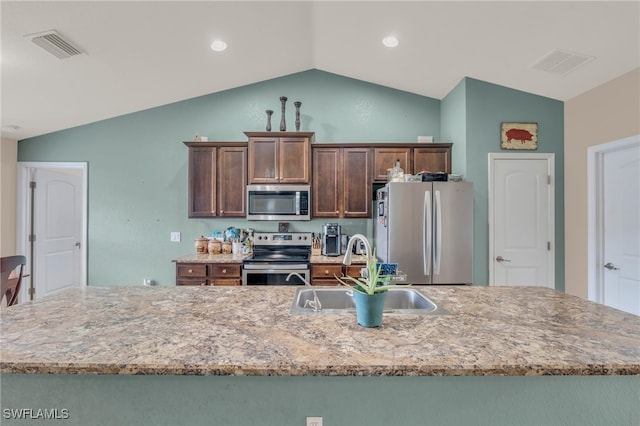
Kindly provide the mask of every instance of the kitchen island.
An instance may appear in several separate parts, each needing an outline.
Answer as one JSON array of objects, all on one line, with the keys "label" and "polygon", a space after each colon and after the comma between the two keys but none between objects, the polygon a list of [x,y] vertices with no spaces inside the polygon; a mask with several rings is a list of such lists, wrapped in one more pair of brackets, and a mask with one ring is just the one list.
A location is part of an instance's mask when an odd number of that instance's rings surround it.
[{"label": "kitchen island", "polygon": [[[128,416],[122,423],[156,423],[157,410],[172,419],[167,407],[195,416],[182,424],[304,424],[304,416],[324,416],[326,424],[420,424],[419,419],[434,419],[437,424],[522,424],[565,423],[573,418],[578,423],[639,422],[637,404],[640,397],[640,318],[544,288],[462,287],[416,287],[448,311],[447,315],[411,315],[385,314],[381,329],[369,329],[357,326],[354,315],[289,315],[295,287],[204,287],[90,287],[74,290],[5,310],[1,316],[0,369],[2,376],[2,409],[23,407],[26,400],[41,408],[69,408],[80,420],[95,394],[120,406]],[[83,403],[60,399],[59,386]],[[132,404],[142,400],[148,408],[143,417]],[[375,400],[383,396],[397,411],[389,411]],[[354,407],[363,392],[372,399]],[[193,406],[201,407],[202,412],[192,413]]]}]

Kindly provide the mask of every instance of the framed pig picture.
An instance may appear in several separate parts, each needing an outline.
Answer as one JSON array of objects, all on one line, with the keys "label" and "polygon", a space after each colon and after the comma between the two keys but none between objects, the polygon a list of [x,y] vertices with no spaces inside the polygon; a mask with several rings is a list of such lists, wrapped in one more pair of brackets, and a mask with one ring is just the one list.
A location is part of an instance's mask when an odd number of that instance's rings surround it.
[{"label": "framed pig picture", "polygon": [[505,150],[536,150],[538,146],[538,123],[528,122],[523,123],[503,122],[501,125],[501,148]]}]

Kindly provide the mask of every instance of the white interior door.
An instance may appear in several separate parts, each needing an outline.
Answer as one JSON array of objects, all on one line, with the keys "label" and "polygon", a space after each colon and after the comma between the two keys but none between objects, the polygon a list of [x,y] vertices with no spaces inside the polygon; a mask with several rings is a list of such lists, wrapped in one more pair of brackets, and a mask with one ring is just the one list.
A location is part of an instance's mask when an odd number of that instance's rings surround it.
[{"label": "white interior door", "polygon": [[34,262],[34,275],[33,280],[35,291],[34,300],[68,288],[82,285],[82,266],[81,252],[83,214],[82,197],[82,175],[74,171],[63,172],[47,169],[37,169],[35,173],[36,183],[34,206],[34,231],[35,239]]},{"label": "white interior door", "polygon": [[490,275],[490,285],[521,286],[541,286],[554,288],[554,194],[553,187],[554,167],[553,154],[508,154],[497,153],[489,155],[489,199],[490,257],[489,261]]},{"label": "white interior door", "polygon": [[640,315],[640,143],[603,154],[602,170],[603,186],[602,198],[603,226],[603,253],[601,266],[603,270],[602,303],[624,311]]}]

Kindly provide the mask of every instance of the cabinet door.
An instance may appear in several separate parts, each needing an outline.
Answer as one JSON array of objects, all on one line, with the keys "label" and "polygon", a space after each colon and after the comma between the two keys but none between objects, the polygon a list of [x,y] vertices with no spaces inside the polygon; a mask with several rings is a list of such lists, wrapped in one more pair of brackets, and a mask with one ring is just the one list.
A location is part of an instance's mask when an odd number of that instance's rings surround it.
[{"label": "cabinet door", "polygon": [[436,147],[414,148],[413,157],[413,172],[418,173],[423,171],[432,172],[440,172],[451,173],[451,146],[446,147]]},{"label": "cabinet door", "polygon": [[400,165],[406,173],[413,173],[411,161],[411,155],[412,149],[408,147],[404,148],[382,147],[377,147],[373,149],[374,167],[373,180],[377,182],[387,182],[387,169],[394,167],[396,160],[400,159]]},{"label": "cabinet door", "polygon": [[348,218],[367,218],[371,217],[372,200],[371,161],[371,150],[368,148],[343,148],[342,165],[344,183],[343,186],[343,217]]},{"label": "cabinet door", "polygon": [[249,167],[248,173],[249,177],[249,183],[278,183],[279,164],[278,163],[278,150],[279,138],[273,137],[253,137],[249,139],[248,147]]},{"label": "cabinet door", "polygon": [[190,218],[199,217],[215,217],[217,212],[216,199],[216,147],[193,147],[189,149],[189,157],[188,210],[188,215]]},{"label": "cabinet door", "polygon": [[342,192],[341,153],[341,148],[314,148],[313,155],[312,203],[312,217],[329,217],[334,218],[339,216],[342,206],[340,205]]},{"label": "cabinet door", "polygon": [[220,147],[217,154],[218,160],[218,172],[219,216],[224,217],[246,217],[246,194],[247,172],[247,148],[241,147]]},{"label": "cabinet door", "polygon": [[310,138],[282,137],[279,143],[279,162],[280,170],[278,176],[280,183],[309,183],[310,173]]}]

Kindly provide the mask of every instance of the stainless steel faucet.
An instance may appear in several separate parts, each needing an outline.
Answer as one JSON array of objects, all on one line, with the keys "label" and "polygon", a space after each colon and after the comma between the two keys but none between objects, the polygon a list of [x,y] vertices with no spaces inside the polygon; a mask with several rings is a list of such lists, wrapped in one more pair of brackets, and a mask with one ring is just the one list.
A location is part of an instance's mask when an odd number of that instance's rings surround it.
[{"label": "stainless steel faucet", "polygon": [[311,287],[314,298],[314,301],[306,300],[304,307],[311,307],[315,313],[322,309],[321,303],[318,298],[315,289],[306,279],[296,272],[291,272],[286,278],[287,283],[291,276],[296,276],[303,281],[305,285]]},{"label": "stainless steel faucet", "polygon": [[358,240],[362,241],[365,246],[365,255],[368,260],[371,256],[371,251],[372,253],[371,247],[369,242],[365,236],[361,234],[354,234],[350,239],[347,244],[346,251],[343,261],[343,265],[351,265],[352,255],[352,251],[354,243]]}]

